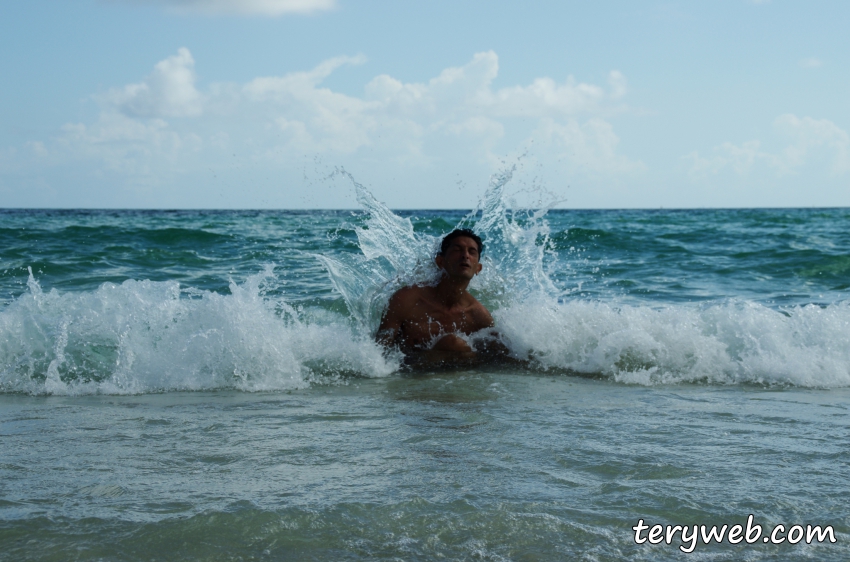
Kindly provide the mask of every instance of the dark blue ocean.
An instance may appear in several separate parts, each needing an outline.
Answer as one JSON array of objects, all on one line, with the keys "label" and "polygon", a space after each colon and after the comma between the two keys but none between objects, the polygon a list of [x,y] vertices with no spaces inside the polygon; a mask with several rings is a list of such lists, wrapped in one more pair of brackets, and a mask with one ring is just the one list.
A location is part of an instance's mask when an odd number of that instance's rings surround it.
[{"label": "dark blue ocean", "polygon": [[[616,210],[512,209],[496,180],[475,210],[391,212],[355,183],[361,208],[349,211],[192,211],[0,210],[0,560],[680,560],[682,541],[635,544],[633,527],[640,520],[664,525],[745,525],[749,514],[768,532],[779,524],[832,526],[837,541],[699,544],[689,556],[697,560],[850,560],[850,209]],[[459,225],[475,228],[485,239],[484,269],[471,290],[493,312],[499,333],[521,366],[410,373],[400,370],[400,356],[373,344],[373,334],[390,293],[403,285],[434,280],[433,254],[440,237]]]}]

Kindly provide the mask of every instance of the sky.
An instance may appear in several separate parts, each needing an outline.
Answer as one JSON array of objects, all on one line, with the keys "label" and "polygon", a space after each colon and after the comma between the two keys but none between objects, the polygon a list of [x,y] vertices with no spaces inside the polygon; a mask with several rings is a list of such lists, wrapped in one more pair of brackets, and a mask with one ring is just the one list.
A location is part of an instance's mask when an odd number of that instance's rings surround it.
[{"label": "sky", "polygon": [[220,0],[4,0],[0,10],[0,208],[192,208],[251,209],[356,208],[349,174],[391,207],[401,209],[473,208],[493,178],[512,170],[509,192],[516,206],[546,204],[568,208],[850,207],[850,2],[807,0],[642,1],[638,0],[556,1]]}]

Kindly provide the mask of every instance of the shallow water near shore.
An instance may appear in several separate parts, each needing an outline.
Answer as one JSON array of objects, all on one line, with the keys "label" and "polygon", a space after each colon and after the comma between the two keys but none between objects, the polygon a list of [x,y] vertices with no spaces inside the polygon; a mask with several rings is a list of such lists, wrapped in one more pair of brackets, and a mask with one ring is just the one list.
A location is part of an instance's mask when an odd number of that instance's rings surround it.
[{"label": "shallow water near shore", "polygon": [[637,387],[565,375],[469,371],[394,377],[278,393],[211,392],[151,394],[138,396],[0,397],[4,447],[0,539],[6,560],[191,559],[222,560],[275,559],[406,559],[563,560],[680,559],[679,544],[635,545],[631,528],[641,518],[653,523],[741,524],[751,512],[761,525],[832,524],[840,541],[835,544],[697,546],[698,560],[846,560],[849,527],[845,492],[850,473],[846,445],[850,440],[850,392],[843,390],[778,389],[693,385]]},{"label": "shallow water near shore", "polygon": [[[5,560],[622,560],[681,560],[680,542],[635,544],[635,524],[732,526],[752,519],[768,533],[775,525],[831,526],[837,542],[698,544],[689,556],[696,560],[850,560],[850,448],[850,209],[762,209],[667,211],[587,211],[516,209],[508,205],[511,171],[494,177],[477,210],[391,212],[349,176],[362,209],[351,211],[96,211],[0,210],[0,559]],[[406,374],[399,355],[374,344],[374,331],[389,295],[404,284],[434,282],[433,253],[439,238],[456,226],[470,226],[485,237],[484,270],[470,289],[493,313],[498,333],[520,365]]]}]

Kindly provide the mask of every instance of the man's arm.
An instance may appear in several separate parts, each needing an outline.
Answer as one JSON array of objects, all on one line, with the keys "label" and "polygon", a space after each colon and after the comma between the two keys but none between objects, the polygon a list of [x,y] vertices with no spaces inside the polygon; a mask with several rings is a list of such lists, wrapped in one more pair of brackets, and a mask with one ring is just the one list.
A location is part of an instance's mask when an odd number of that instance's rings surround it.
[{"label": "man's arm", "polygon": [[455,334],[445,334],[429,349],[413,350],[406,354],[406,364],[411,367],[462,367],[472,365],[476,362],[477,355],[470,347],[467,342]]},{"label": "man's arm", "polygon": [[[494,330],[488,330],[489,337],[476,343],[477,356],[480,361],[487,363],[513,363],[518,361],[510,357],[510,350],[500,341],[498,332]],[[476,326],[476,331],[484,330],[495,327],[495,322],[492,316],[486,308],[477,301],[472,313]]]},{"label": "man's arm", "polygon": [[494,319],[490,313],[481,303],[477,303],[476,319],[477,327],[476,331],[487,328],[492,328],[495,324]]},{"label": "man's arm", "polygon": [[403,289],[396,292],[390,299],[387,309],[382,317],[381,322],[376,333],[375,338],[376,342],[386,347],[390,347],[397,344],[401,334],[402,325],[405,317],[407,305],[407,292]]}]

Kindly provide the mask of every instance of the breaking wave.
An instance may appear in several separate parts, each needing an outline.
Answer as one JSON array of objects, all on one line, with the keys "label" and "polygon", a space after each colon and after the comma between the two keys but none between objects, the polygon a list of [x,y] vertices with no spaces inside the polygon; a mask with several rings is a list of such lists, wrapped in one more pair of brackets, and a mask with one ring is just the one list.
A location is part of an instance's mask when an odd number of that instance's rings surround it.
[{"label": "breaking wave", "polygon": [[229,295],[181,288],[177,282],[127,281],[121,284],[104,283],[96,291],[75,293],[43,292],[31,275],[27,292],[0,312],[0,390],[38,394],[128,394],[182,390],[209,390],[227,388],[256,391],[302,388],[313,382],[328,382],[350,374],[386,377],[399,365],[365,336],[356,332],[345,318],[321,310],[298,312],[281,300],[264,298],[264,283],[274,279],[272,267],[248,279],[242,286],[231,282]]},{"label": "breaking wave", "polygon": [[[400,355],[383,351],[371,338],[391,293],[407,283],[433,283],[438,273],[432,262],[440,237],[415,230],[411,220],[393,213],[344,171],[337,172],[351,180],[364,213],[356,223],[342,226],[354,231],[359,251],[316,253],[333,287],[345,303],[348,313],[317,307],[295,307],[276,290],[280,275],[271,264],[242,283],[230,282],[229,295],[183,286],[174,281],[130,280],[75,292],[45,291],[30,271],[27,291],[0,309],[0,392],[43,394],[114,394],[226,389],[261,391],[302,388],[312,384],[343,383],[353,377],[385,377],[399,370]],[[498,331],[515,358],[525,361],[529,370],[594,376],[622,383],[647,385],[688,383],[784,385],[821,388],[850,386],[850,302],[773,308],[755,302],[734,299],[697,304],[665,304],[591,300],[580,296],[580,282],[553,284],[549,272],[569,270],[568,254],[556,252],[550,241],[545,209],[511,210],[506,202],[505,187],[511,181],[512,169],[494,177],[479,207],[461,219],[458,227],[472,227],[485,239],[484,270],[470,288],[493,311]]]}]

